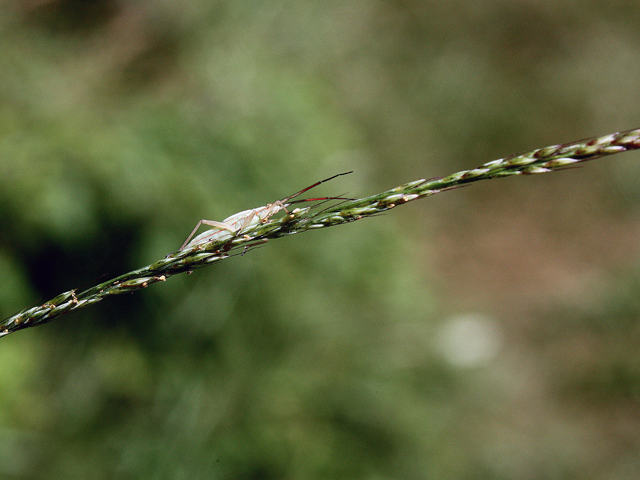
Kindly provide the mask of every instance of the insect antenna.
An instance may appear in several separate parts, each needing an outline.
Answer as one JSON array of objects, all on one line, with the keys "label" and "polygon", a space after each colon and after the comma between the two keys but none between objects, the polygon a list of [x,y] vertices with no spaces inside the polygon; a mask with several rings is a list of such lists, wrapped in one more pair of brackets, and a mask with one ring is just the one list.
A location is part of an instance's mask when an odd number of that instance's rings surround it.
[{"label": "insect antenna", "polygon": [[291,201],[285,205],[308,202],[317,201],[321,202],[317,204],[313,207],[319,206],[329,201],[334,200],[341,200],[345,202],[353,200],[355,199],[338,196],[339,197],[323,197],[303,199]]},{"label": "insect antenna", "polygon": [[356,200],[351,198],[337,197],[332,197],[334,198],[330,198],[323,202],[319,203],[318,206],[323,204],[327,202],[326,201],[331,200],[342,200],[342,201],[335,204],[330,205],[323,209],[318,212],[318,214],[320,214],[330,209],[346,203],[346,202]]},{"label": "insect antenna", "polygon": [[[284,203],[292,199],[321,184],[340,176],[350,174],[354,171],[350,171],[348,172],[340,173],[315,183],[314,184],[303,189],[298,192],[287,197],[280,201]],[[304,201],[320,200],[327,199],[327,196],[322,198],[314,199],[308,199]],[[292,203],[297,203],[295,202],[289,202]]]}]

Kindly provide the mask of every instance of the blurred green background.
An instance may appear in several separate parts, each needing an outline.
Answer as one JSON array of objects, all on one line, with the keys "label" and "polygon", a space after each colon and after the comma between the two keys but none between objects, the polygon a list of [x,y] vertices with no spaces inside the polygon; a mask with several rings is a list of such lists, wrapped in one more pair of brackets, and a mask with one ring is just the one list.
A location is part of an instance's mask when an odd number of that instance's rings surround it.
[{"label": "blurred green background", "polygon": [[[629,152],[560,173],[485,182],[413,203],[373,219],[270,242],[264,248],[126,296],[112,298],[50,324],[11,335],[0,341],[0,479],[21,479],[637,479],[640,474],[640,156]],[[520,151],[640,126],[640,5],[632,1],[424,1],[332,0],[328,1],[8,0],[0,8],[0,314],[4,317],[73,288],[83,288],[153,262],[176,250],[199,218],[220,220],[236,212],[272,202],[334,173],[356,171],[317,188],[315,195],[367,196],[412,180],[441,176]]]}]

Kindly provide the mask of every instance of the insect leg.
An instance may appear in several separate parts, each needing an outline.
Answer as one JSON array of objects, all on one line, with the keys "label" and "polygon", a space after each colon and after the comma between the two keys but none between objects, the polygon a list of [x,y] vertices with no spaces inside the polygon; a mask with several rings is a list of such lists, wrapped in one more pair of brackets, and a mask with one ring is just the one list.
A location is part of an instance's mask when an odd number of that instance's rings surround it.
[{"label": "insect leg", "polygon": [[179,251],[183,250],[188,244],[195,234],[200,226],[203,224],[211,226],[216,227],[223,230],[227,230],[231,232],[237,231],[233,229],[233,227],[226,223],[203,219],[198,222],[193,230],[180,248]]}]

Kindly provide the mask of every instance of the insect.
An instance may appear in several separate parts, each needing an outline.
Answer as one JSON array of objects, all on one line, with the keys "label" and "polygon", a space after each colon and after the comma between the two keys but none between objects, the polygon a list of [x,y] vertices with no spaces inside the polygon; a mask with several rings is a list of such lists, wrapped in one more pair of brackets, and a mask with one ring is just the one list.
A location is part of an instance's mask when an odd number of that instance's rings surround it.
[{"label": "insect", "polygon": [[[268,205],[236,213],[221,222],[203,219],[198,222],[179,250],[215,241],[224,240],[239,235],[244,229],[261,223],[265,223],[274,215],[283,210],[288,213],[287,207],[294,203],[325,200],[342,199],[339,197],[327,197],[313,198],[294,201],[290,200],[323,183],[340,176],[352,173],[352,171],[341,173],[315,183],[303,189],[296,193]],[[202,224],[211,226],[216,228],[205,231],[193,238],[198,229]]]}]

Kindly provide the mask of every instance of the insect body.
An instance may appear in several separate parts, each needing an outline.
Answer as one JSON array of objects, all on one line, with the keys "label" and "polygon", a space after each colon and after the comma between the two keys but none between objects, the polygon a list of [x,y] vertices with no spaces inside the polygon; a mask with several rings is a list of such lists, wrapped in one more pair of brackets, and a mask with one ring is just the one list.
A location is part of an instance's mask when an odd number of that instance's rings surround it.
[{"label": "insect body", "polygon": [[[283,209],[288,213],[287,207],[294,203],[323,200],[341,199],[337,197],[325,197],[300,200],[291,202],[290,200],[315,187],[323,183],[339,176],[348,174],[353,172],[345,172],[320,181],[294,194],[261,207],[240,212],[233,215],[221,222],[203,219],[198,222],[179,250],[215,241],[225,240],[239,235],[242,231],[259,223],[266,223],[273,216]],[[198,229],[202,224],[216,227],[206,231],[193,238]]]},{"label": "insect body", "polygon": [[[266,222],[271,217],[291,204],[284,204],[281,200],[271,204],[253,209],[243,211],[235,214],[227,218],[221,222],[203,219],[199,221],[180,249],[183,250],[187,247],[192,247],[198,245],[215,241],[225,240],[239,234],[240,232],[249,227],[256,225],[261,222]],[[202,224],[217,227],[204,232],[192,239],[193,236]]]}]

